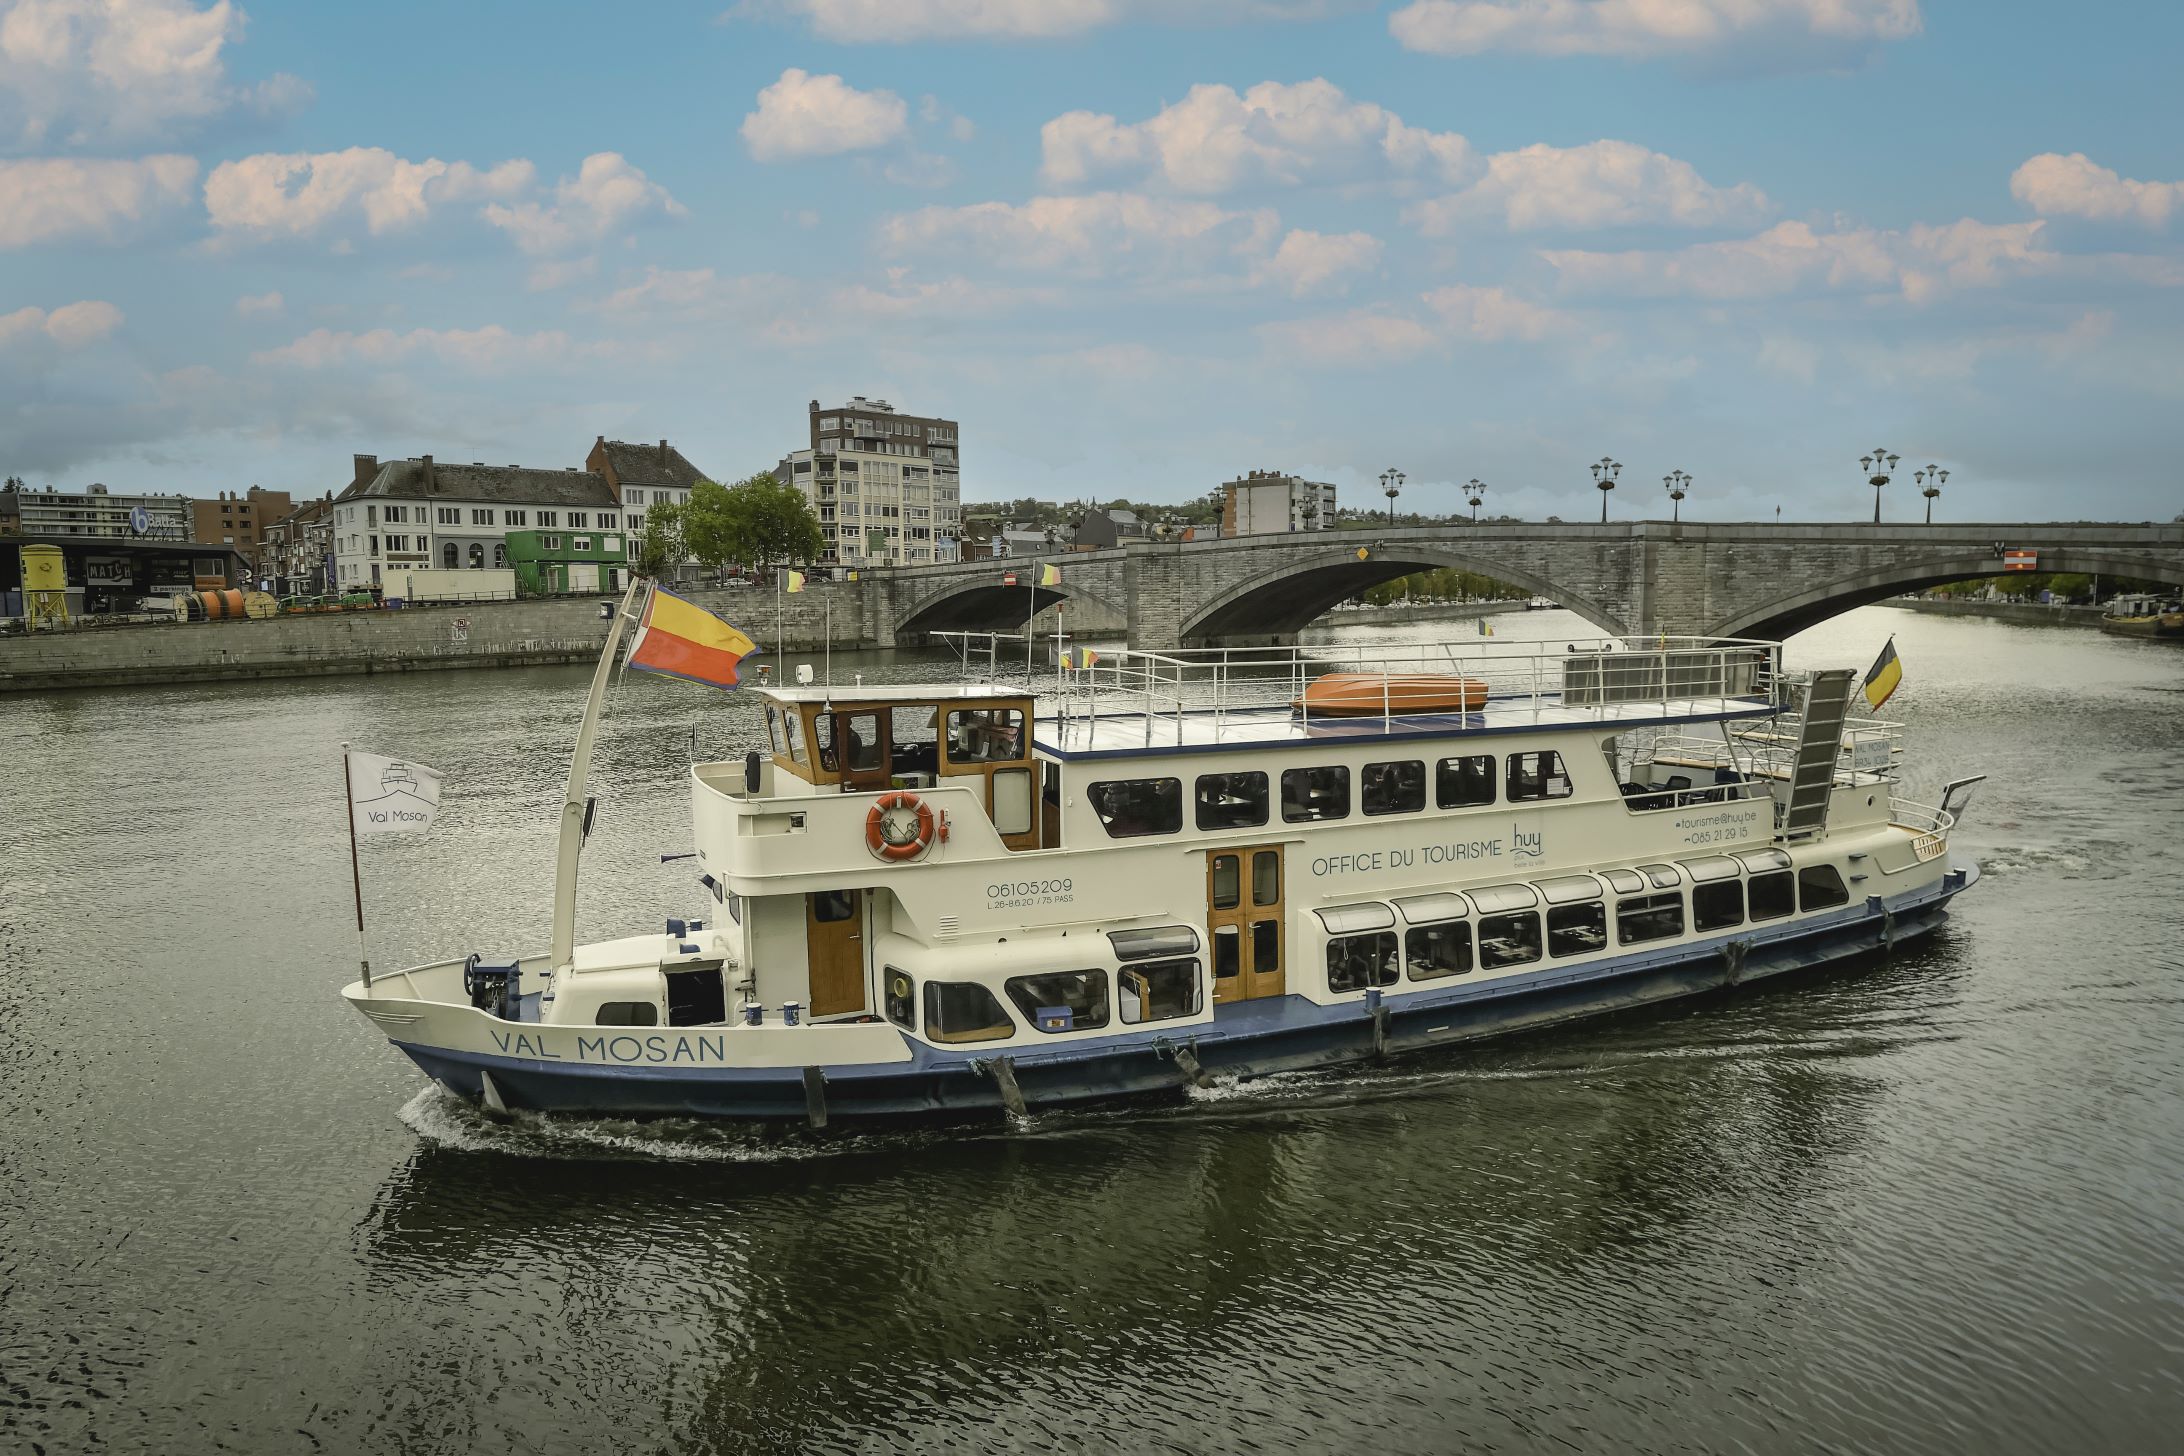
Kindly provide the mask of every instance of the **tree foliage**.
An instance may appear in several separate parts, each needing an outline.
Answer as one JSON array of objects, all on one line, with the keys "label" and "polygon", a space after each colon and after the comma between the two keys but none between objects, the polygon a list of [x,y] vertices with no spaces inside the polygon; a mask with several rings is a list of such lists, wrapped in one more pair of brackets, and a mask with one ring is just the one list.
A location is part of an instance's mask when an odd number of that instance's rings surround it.
[{"label": "tree foliage", "polygon": [[780,482],[769,472],[760,472],[728,488],[704,479],[696,483],[684,508],[681,523],[683,542],[689,554],[705,565],[716,570],[731,563],[747,565],[808,561],[820,554],[823,544],[819,521],[801,492]]},{"label": "tree foliage", "polygon": [[1458,602],[1484,600],[1512,600],[1529,596],[1521,589],[1479,574],[1448,568],[1442,568],[1409,575],[1378,584],[1365,592],[1362,598],[1371,606],[1385,606],[1400,602]]},{"label": "tree foliage", "polygon": [[645,514],[641,529],[632,542],[632,565],[638,574],[655,578],[662,576],[669,568],[684,561],[690,555],[684,540],[684,506],[669,503],[651,507]]}]

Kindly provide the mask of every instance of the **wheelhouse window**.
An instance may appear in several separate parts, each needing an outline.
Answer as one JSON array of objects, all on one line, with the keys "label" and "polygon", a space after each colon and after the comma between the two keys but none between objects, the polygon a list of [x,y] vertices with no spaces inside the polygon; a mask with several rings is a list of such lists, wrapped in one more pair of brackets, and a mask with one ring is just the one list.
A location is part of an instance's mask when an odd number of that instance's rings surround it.
[{"label": "wheelhouse window", "polygon": [[1326,766],[1284,770],[1281,779],[1281,800],[1284,820],[1288,822],[1309,822],[1346,818],[1350,811],[1349,769],[1345,766]]},{"label": "wheelhouse window", "polygon": [[1407,974],[1411,980],[1428,980],[1469,973],[1474,966],[1471,926],[1466,920],[1413,926],[1405,934],[1405,958]]},{"label": "wheelhouse window", "polygon": [[1478,923],[1478,960],[1483,969],[1494,969],[1530,963],[1540,959],[1542,949],[1540,917],[1535,910],[1484,916]]},{"label": "wheelhouse window", "polygon": [[1746,884],[1750,920],[1759,921],[1785,917],[1795,912],[1794,877],[1788,870],[1752,875]]},{"label": "wheelhouse window", "polygon": [[1023,713],[1016,709],[981,708],[951,711],[948,715],[948,758],[952,764],[971,764],[1018,761],[1024,756]]},{"label": "wheelhouse window", "polygon": [[1507,766],[1507,798],[1513,802],[1557,799],[1571,796],[1573,788],[1559,752],[1537,751],[1510,755]]},{"label": "wheelhouse window", "polygon": [[1443,758],[1436,767],[1436,797],[1438,808],[1445,809],[1490,805],[1496,801],[1495,759],[1490,755]]},{"label": "wheelhouse window", "polygon": [[1110,1019],[1107,972],[1097,969],[1018,976],[1005,982],[1006,993],[1027,1022],[1042,1032],[1052,1033],[1105,1027]]},{"label": "wheelhouse window", "polygon": [[916,1024],[915,982],[910,974],[890,965],[885,970],[883,990],[883,1011],[889,1021],[910,1030],[915,1030]]},{"label": "wheelhouse window", "polygon": [[954,1044],[1004,1039],[1014,1034],[1015,1025],[987,987],[976,983],[927,980],[924,995],[927,1038],[937,1042]]},{"label": "wheelhouse window", "polygon": [[1670,892],[1624,898],[1617,901],[1617,930],[1619,943],[1629,945],[1676,937],[1683,933],[1684,915],[1682,895]]},{"label": "wheelhouse window", "polygon": [[1832,864],[1809,865],[1797,873],[1798,891],[1802,909],[1806,911],[1836,907],[1848,903],[1849,893],[1839,870]]},{"label": "wheelhouse window", "polygon": [[1369,816],[1417,812],[1425,808],[1425,770],[1423,760],[1368,763],[1363,770],[1360,798],[1363,813]]},{"label": "wheelhouse window", "polygon": [[1266,772],[1253,771],[1199,775],[1194,783],[1195,825],[1201,831],[1254,827],[1267,824],[1269,812],[1269,781]]},{"label": "wheelhouse window", "polygon": [[1086,792],[1109,837],[1136,837],[1179,832],[1182,827],[1182,787],[1180,778],[1094,782]]},{"label": "wheelhouse window", "polygon": [[1589,902],[1551,906],[1547,913],[1548,948],[1551,955],[1558,958],[1588,954],[1607,948],[1605,907],[1599,900]]},{"label": "wheelhouse window", "polygon": [[1701,932],[1734,927],[1744,923],[1744,906],[1742,883],[1735,878],[1694,885],[1691,895],[1693,929]]},{"label": "wheelhouse window", "polygon": [[1123,1023],[1132,1024],[1194,1016],[1200,1011],[1200,964],[1195,958],[1139,962],[1122,968],[1117,977],[1120,1014]]}]

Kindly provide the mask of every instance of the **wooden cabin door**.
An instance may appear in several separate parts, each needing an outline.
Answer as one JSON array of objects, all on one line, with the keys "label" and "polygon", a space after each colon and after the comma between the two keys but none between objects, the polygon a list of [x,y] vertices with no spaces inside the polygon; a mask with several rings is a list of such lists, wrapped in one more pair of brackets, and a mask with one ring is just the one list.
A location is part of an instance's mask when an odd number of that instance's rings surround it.
[{"label": "wooden cabin door", "polygon": [[808,1013],[813,1019],[855,1013],[867,1009],[863,927],[863,890],[832,890],[807,894],[807,945],[809,984]]},{"label": "wooden cabin door", "polygon": [[1216,1004],[1285,994],[1283,851],[1279,845],[1212,850],[1208,854],[1208,934]]}]

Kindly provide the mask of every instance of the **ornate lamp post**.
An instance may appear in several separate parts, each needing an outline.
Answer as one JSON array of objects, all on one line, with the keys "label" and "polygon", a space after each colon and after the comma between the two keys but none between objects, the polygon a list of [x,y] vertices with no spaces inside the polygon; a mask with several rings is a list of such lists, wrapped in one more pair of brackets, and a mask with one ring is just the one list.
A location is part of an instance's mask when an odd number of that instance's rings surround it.
[{"label": "ornate lamp post", "polygon": [[1391,528],[1395,525],[1395,502],[1406,476],[1399,470],[1392,468],[1382,473],[1380,481],[1389,503],[1388,510],[1388,522]]},{"label": "ornate lamp post", "polygon": [[1622,465],[1605,456],[1590,468],[1595,484],[1602,493],[1601,521],[1604,525],[1608,519],[1608,493],[1614,490]]},{"label": "ornate lamp post", "polygon": [[1877,447],[1872,453],[1861,458],[1861,467],[1868,473],[1868,483],[1876,489],[1873,523],[1879,524],[1881,520],[1881,489],[1890,483],[1891,473],[1900,459],[1897,455],[1889,454],[1884,447]]},{"label": "ornate lamp post", "polygon": [[1921,487],[1921,492],[1925,499],[1925,523],[1930,525],[1934,500],[1939,496],[1941,486],[1947,481],[1949,472],[1930,463],[1927,467],[1915,473],[1915,479]]},{"label": "ornate lamp post", "polygon": [[1475,477],[1466,484],[1468,502],[1472,509],[1472,520],[1475,525],[1478,519],[1478,511],[1487,486]]},{"label": "ornate lamp post", "polygon": [[1687,473],[1677,470],[1664,477],[1663,483],[1672,500],[1672,522],[1680,520],[1680,503],[1687,493],[1692,479]]}]

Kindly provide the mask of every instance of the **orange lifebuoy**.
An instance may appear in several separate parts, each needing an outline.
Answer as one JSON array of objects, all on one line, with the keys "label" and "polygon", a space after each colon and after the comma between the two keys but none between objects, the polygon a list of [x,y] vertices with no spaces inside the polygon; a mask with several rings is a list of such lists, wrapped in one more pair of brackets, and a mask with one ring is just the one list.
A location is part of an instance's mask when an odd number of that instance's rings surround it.
[{"label": "orange lifebuoy", "polygon": [[[866,830],[868,846],[880,859],[899,862],[915,858],[930,846],[936,835],[936,821],[932,810],[915,794],[900,790],[880,795],[868,812]],[[909,811],[914,817],[914,833],[904,834],[900,820],[890,818],[897,811]]]}]

